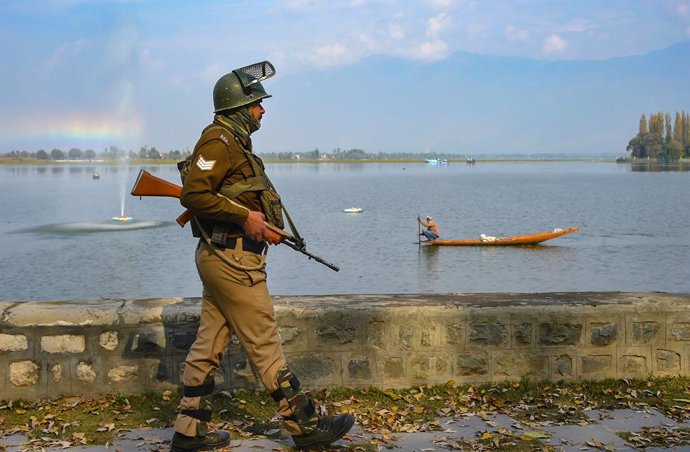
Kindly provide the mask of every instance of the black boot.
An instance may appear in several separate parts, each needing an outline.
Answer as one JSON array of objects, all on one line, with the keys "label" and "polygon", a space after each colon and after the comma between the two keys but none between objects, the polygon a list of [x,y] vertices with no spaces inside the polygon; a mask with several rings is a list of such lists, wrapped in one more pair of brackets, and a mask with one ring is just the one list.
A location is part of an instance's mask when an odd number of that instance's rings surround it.
[{"label": "black boot", "polygon": [[298,449],[308,449],[321,447],[329,445],[343,437],[351,428],[355,422],[355,418],[350,414],[341,414],[335,417],[319,418],[315,427],[308,432],[300,435],[293,435],[292,438],[295,444]]},{"label": "black boot", "polygon": [[210,450],[221,448],[227,446],[230,441],[230,436],[228,432],[222,431],[215,432],[210,432],[203,436],[197,436],[191,437],[175,432],[171,444],[171,452],[190,452]]}]

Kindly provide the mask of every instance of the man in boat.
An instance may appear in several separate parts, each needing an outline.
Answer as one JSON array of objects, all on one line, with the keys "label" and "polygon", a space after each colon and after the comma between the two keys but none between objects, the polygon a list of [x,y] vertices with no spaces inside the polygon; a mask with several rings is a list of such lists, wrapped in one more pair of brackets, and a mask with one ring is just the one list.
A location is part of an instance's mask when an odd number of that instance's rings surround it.
[{"label": "man in boat", "polygon": [[436,223],[431,216],[426,216],[426,222],[424,221],[418,216],[417,218],[419,223],[427,229],[423,230],[421,234],[425,236],[429,240],[435,240],[439,238],[440,234],[439,229]]},{"label": "man in boat", "polygon": [[218,79],[213,91],[214,119],[202,132],[191,157],[179,165],[183,182],[180,203],[194,213],[193,234],[200,239],[195,256],[196,266],[202,282],[203,294],[199,327],[196,339],[187,355],[182,379],[183,393],[174,427],[171,451],[178,452],[216,449],[228,446],[229,434],[224,431],[208,432],[207,425],[211,419],[210,398],[214,388],[214,371],[219,367],[232,333],[237,337],[261,383],[275,401],[285,429],[300,450],[329,445],[343,437],[356,421],[350,413],[330,417],[318,416],[316,407],[300,386],[300,381],[289,367],[283,352],[273,305],[266,283],[266,257],[267,243],[278,244],[281,236],[267,228],[266,221],[284,228],[281,199],[265,173],[263,163],[252,151],[251,134],[259,129],[264,110],[262,100],[270,97],[260,83],[274,74],[274,67],[266,61],[234,70]]}]

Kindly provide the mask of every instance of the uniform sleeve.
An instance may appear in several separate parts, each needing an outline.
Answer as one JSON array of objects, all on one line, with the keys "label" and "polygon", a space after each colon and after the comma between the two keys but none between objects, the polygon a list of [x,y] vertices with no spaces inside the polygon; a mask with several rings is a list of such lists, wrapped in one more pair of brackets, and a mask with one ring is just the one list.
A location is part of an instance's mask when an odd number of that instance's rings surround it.
[{"label": "uniform sleeve", "polygon": [[181,204],[196,215],[210,219],[239,224],[243,224],[248,216],[248,210],[233,203],[226,199],[216,195],[216,189],[232,167],[232,163],[226,146],[220,140],[213,140],[198,148],[195,152],[190,170],[184,182],[180,197]]}]

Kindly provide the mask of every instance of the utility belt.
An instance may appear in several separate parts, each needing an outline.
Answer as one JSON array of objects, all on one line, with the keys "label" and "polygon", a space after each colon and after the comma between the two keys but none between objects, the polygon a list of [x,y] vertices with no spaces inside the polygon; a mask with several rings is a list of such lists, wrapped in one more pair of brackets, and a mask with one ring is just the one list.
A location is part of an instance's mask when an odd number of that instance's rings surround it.
[{"label": "utility belt", "polygon": [[246,237],[239,237],[235,238],[227,238],[224,245],[219,245],[214,242],[219,248],[226,248],[235,249],[237,245],[237,241],[241,241],[242,249],[247,252],[258,254],[263,254],[267,246],[266,241],[256,241]]},{"label": "utility belt", "polygon": [[242,235],[240,226],[238,226],[216,221],[203,221],[203,226],[207,233],[210,232],[210,242],[217,247],[221,249],[235,249],[239,240],[244,251],[251,252],[257,254],[263,254],[267,247],[266,241],[256,241]]}]

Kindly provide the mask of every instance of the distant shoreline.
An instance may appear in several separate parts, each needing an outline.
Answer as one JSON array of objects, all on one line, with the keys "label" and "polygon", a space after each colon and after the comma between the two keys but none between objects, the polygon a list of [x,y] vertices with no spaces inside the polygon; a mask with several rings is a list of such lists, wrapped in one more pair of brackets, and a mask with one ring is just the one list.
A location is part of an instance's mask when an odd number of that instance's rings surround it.
[{"label": "distant shoreline", "polygon": [[[52,160],[48,161],[28,158],[0,158],[0,165],[41,165],[48,166],[71,165],[92,165],[96,166],[109,165],[120,165],[124,164],[133,165],[160,165],[177,164],[177,160],[157,160],[137,159],[124,161],[99,159],[95,160]],[[522,158],[512,157],[503,158],[499,157],[474,158],[474,163],[526,163],[549,162],[593,162],[627,164],[633,163],[640,164],[661,162],[657,159],[636,159],[628,158],[621,162],[616,162],[616,157],[552,157],[534,158],[526,157]],[[291,160],[263,159],[264,163],[301,164],[309,163],[326,164],[353,164],[388,163],[428,164],[422,159],[390,159],[346,160],[319,160],[309,159]],[[467,159],[447,159],[449,164],[467,164]],[[690,164],[690,159],[680,159],[676,162],[668,162],[672,164]]]},{"label": "distant shoreline", "polygon": [[[49,161],[27,158],[0,158],[0,165],[43,165],[47,166],[70,165],[120,165],[124,164],[135,165],[159,165],[176,164],[179,160],[159,160],[135,159],[126,161],[110,160],[71,160]],[[616,157],[552,157],[544,158],[489,157],[485,158],[474,158],[474,163],[497,163],[504,162],[523,163],[546,162],[601,162],[616,163]],[[427,164],[426,160],[416,159],[385,159],[339,160],[323,160],[307,159],[293,160],[263,159],[264,163],[304,164],[302,163],[333,164],[399,163]],[[467,164],[467,160],[463,159],[447,159],[449,164]]]}]

